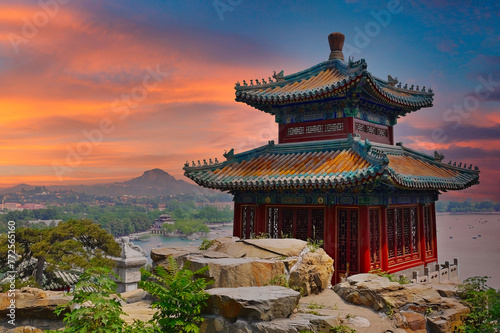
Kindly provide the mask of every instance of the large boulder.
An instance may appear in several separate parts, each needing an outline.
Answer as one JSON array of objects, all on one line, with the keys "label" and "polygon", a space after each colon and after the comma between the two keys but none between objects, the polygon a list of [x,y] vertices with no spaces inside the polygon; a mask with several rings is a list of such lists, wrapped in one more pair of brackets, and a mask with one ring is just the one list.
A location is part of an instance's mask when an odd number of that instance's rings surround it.
[{"label": "large boulder", "polygon": [[453,297],[453,287],[436,284],[408,284],[404,285],[394,282],[390,282],[387,278],[371,274],[359,274],[347,278],[345,281],[334,286],[334,291],[347,302],[372,308],[376,311],[381,311],[390,315],[396,326],[414,332],[453,332],[455,328],[461,325],[463,318],[470,310],[457,299]]},{"label": "large boulder", "polygon": [[204,309],[204,314],[212,314],[220,316],[234,323],[238,319],[243,319],[261,321],[269,321],[278,318],[286,318],[290,316],[299,303],[300,293],[288,288],[277,286],[268,286],[264,287],[217,288],[208,290],[210,296]]},{"label": "large boulder", "polygon": [[210,286],[213,288],[235,288],[242,287],[263,286],[270,283],[276,276],[284,276],[286,273],[286,268],[284,262],[277,260],[270,260],[254,258],[225,258],[219,259],[207,258],[200,256],[188,256],[187,258],[191,263],[190,268],[194,270],[198,270],[206,266],[209,267],[206,277],[214,282]]},{"label": "large boulder", "polygon": [[297,262],[290,270],[289,286],[301,290],[303,295],[317,294],[328,288],[330,285],[333,274],[333,259],[327,255],[323,249],[319,249],[314,252],[309,251],[304,253]]},{"label": "large boulder", "polygon": [[313,293],[318,293],[326,289],[330,284],[333,273],[333,261],[321,248],[312,253],[307,246],[307,242],[295,239],[260,239],[240,240],[235,237],[225,237],[214,240],[213,245],[205,251],[190,247],[184,248],[169,248],[153,249],[151,255],[154,265],[160,265],[166,267],[169,263],[169,257],[173,257],[181,268],[186,261],[190,261],[191,270],[198,270],[206,266],[210,267],[204,276],[213,281],[212,288],[230,288],[256,286],[263,286],[276,283],[288,286],[302,292],[304,296]]}]

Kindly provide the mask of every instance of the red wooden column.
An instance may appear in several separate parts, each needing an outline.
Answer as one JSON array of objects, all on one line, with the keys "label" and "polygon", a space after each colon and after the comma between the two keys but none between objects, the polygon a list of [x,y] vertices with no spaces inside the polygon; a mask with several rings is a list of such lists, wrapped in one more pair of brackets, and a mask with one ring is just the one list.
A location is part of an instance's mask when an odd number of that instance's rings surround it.
[{"label": "red wooden column", "polygon": [[327,206],[325,209],[325,215],[324,250],[330,257],[335,258],[336,246],[336,237],[335,233],[336,225],[335,206]]},{"label": "red wooden column", "polygon": [[381,204],[380,209],[380,213],[381,233],[380,237],[381,241],[381,269],[384,271],[388,271],[388,255],[387,232],[387,207]]},{"label": "red wooden column", "polygon": [[241,227],[242,223],[241,218],[241,204],[239,203],[235,203],[234,206],[234,213],[233,232],[233,236],[242,238],[241,237]]},{"label": "red wooden column", "polygon": [[265,204],[261,204],[256,207],[256,212],[255,231],[254,231],[257,236],[261,233],[266,233],[266,208]]},{"label": "red wooden column", "polygon": [[422,204],[418,204],[417,220],[418,222],[419,244],[420,259],[424,264],[426,261],[426,257],[425,234],[424,213],[424,205]]},{"label": "red wooden column", "polygon": [[434,201],[431,205],[431,222],[433,237],[433,247],[434,251],[433,253],[436,259],[437,260],[438,260],[438,256],[437,239],[437,230],[436,215],[435,204]]},{"label": "red wooden column", "polygon": [[[336,206],[333,205],[325,207],[325,217],[324,248],[325,252],[332,258],[336,260],[337,245],[336,242],[336,227],[337,221],[336,210]],[[332,277],[332,284],[336,284],[336,278],[337,274],[336,269]],[[334,268],[337,264],[334,260]]]},{"label": "red wooden column", "polygon": [[359,235],[360,257],[360,273],[365,273],[370,271],[370,233],[369,210],[369,206],[360,206]]}]

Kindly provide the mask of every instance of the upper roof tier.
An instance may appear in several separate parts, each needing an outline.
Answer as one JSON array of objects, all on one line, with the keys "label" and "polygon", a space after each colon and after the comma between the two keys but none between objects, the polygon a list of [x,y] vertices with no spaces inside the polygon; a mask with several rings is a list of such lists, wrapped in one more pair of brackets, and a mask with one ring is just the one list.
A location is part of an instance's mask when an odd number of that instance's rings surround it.
[{"label": "upper roof tier", "polygon": [[367,71],[367,62],[363,59],[354,62],[350,59],[345,63],[342,52],[343,34],[333,33],[329,37],[331,51],[329,60],[318,64],[298,73],[284,76],[283,71],[273,75],[274,81],[269,77],[269,81],[250,80],[250,85],[245,81],[236,83],[236,101],[243,102],[258,109],[276,115],[276,109],[280,106],[340,98],[352,99],[355,104],[361,99],[379,105],[383,105],[396,110],[401,114],[432,106],[433,100],[433,94],[431,89],[426,90],[425,87],[403,85],[389,75],[387,81],[376,77]]}]

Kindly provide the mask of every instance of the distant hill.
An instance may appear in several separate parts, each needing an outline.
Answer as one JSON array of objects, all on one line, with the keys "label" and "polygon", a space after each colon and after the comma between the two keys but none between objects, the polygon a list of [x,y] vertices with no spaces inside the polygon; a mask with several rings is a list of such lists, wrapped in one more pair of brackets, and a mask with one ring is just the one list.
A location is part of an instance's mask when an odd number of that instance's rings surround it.
[{"label": "distant hill", "polygon": [[[146,171],[140,176],[127,181],[103,184],[91,185],[50,185],[45,187],[50,191],[59,190],[72,190],[76,192],[85,193],[93,195],[122,196],[122,195],[145,196],[157,196],[186,193],[202,192],[202,188],[197,185],[190,184],[182,180],[178,180],[163,170],[157,168]],[[13,187],[1,190],[0,194],[16,193],[22,190],[31,190],[36,186],[25,184],[21,184]]]}]

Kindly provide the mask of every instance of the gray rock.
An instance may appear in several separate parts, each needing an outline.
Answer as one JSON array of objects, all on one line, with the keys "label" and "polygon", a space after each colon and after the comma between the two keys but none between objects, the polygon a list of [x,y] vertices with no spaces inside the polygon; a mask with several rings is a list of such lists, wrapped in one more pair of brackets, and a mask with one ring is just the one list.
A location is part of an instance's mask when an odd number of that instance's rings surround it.
[{"label": "gray rock", "polygon": [[298,304],[301,294],[288,288],[276,286],[267,286],[265,287],[216,288],[208,290],[210,296],[203,312],[205,314],[211,314],[223,317],[233,323],[238,319],[242,319],[254,321],[269,321],[278,318],[286,318],[290,316]]}]

